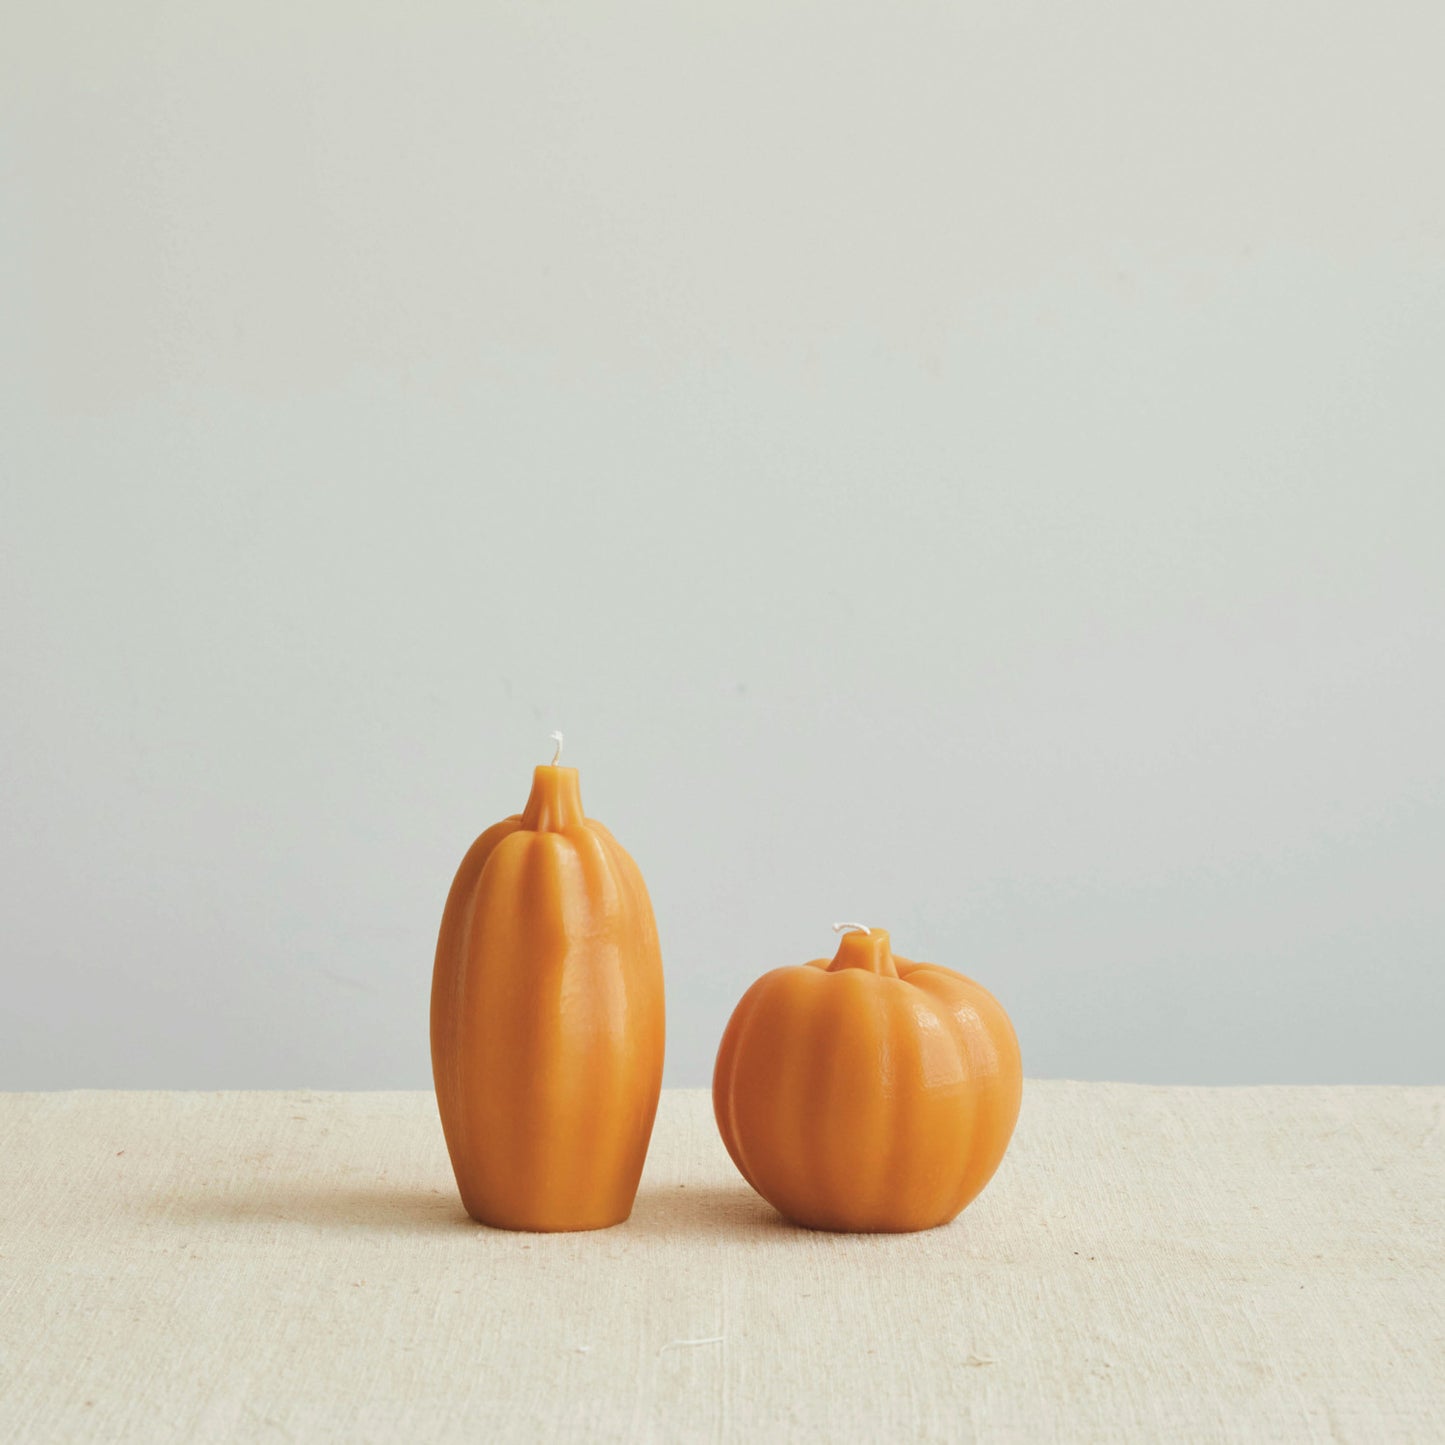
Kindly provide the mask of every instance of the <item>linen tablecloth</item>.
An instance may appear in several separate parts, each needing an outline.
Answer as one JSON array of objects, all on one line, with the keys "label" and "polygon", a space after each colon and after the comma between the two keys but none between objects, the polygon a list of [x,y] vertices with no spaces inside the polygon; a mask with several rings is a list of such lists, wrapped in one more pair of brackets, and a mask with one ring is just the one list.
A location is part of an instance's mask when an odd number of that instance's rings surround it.
[{"label": "linen tablecloth", "polygon": [[537,1236],[492,1231],[466,1221],[456,1195],[429,1093],[79,1093],[0,1095],[0,1440],[722,1441],[793,1440],[1445,1440],[1445,1088],[1173,1088],[1029,1081],[1017,1137],[993,1184],[952,1226],[911,1237],[830,1236],[789,1227],[742,1183],[724,1153],[703,1091],[665,1093],[637,1206],[629,1223],[597,1234]]}]

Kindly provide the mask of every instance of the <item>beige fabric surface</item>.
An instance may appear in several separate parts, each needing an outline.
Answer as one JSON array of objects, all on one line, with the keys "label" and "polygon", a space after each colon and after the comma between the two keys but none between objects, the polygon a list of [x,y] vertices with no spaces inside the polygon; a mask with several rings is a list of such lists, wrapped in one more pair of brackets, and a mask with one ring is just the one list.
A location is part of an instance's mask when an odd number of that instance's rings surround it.
[{"label": "beige fabric surface", "polygon": [[789,1228],[746,1188],[725,1158],[704,1092],[666,1093],[639,1201],[628,1225],[591,1235],[529,1236],[484,1230],[461,1215],[430,1094],[68,1094],[0,1096],[0,1440],[968,1440],[1445,1440],[1445,1090],[1284,1088],[1208,1090],[1030,1081],[1016,1141],[993,1184],[952,1226],[917,1236],[840,1238]]}]

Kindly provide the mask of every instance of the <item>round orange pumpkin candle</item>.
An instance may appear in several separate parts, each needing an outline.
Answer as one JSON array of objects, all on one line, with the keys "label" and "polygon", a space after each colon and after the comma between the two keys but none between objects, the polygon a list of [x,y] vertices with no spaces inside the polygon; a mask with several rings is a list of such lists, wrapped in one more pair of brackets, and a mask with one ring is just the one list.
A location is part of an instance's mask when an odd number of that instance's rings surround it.
[{"label": "round orange pumpkin candle", "polygon": [[718,1127],[731,1157],[749,1184],[786,1217],[811,1228],[844,1231],[914,1231],[947,1223],[983,1189],[1002,1159],[1018,1116],[1023,1078],[1016,1035],[1003,1008],[983,986],[938,965],[911,962],[892,954],[888,932],[859,925],[836,925],[844,932],[834,957],[774,970],[757,980],[740,1001],[725,1031],[716,1061],[712,1096]]},{"label": "round orange pumpkin candle", "polygon": [[443,1129],[464,1205],[472,1217],[491,1226],[532,1231],[588,1230],[625,1221],[633,1205],[659,1098],[664,1048],[663,978],[658,938],[647,890],[635,862],[600,823],[583,816],[577,770],[554,765],[537,767],[526,808],[483,832],[463,858],[445,906],[437,948],[431,1003],[431,1045],[435,1088]]}]

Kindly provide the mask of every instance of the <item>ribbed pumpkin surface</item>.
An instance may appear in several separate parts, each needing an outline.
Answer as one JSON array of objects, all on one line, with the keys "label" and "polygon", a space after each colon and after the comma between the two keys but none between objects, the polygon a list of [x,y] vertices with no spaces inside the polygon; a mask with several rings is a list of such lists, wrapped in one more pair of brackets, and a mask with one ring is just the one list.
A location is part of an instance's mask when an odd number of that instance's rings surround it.
[{"label": "ribbed pumpkin surface", "polygon": [[528,810],[483,832],[461,863],[444,910],[435,962],[431,1014],[433,1072],[441,1120],[463,1201],[471,1216],[490,1225],[523,1230],[582,1230],[617,1224],[631,1213],[660,1091],[664,1042],[663,978],[657,933],[647,890],[634,861],[601,824],[583,817],[574,769],[538,767]]},{"label": "ribbed pumpkin surface", "polygon": [[1018,1042],[1004,1009],[984,987],[948,969],[892,957],[885,931],[846,934],[835,957],[764,974],[744,995],[727,1026],[717,1058],[713,1090],[715,1114],[724,1143],[744,1178],[789,1219],[814,1228],[847,1231],[911,1231],[946,1223],[983,1189],[1003,1157],[1018,1116],[1022,1080]]}]

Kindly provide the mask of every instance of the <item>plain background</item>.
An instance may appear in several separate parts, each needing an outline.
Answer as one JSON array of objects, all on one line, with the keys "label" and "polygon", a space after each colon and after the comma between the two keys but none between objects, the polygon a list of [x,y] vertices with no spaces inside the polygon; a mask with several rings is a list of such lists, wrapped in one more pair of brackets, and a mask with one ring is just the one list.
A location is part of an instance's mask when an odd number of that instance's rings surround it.
[{"label": "plain background", "polygon": [[476,831],[519,806],[561,726],[588,805],[634,853],[651,885],[668,967],[670,1084],[704,1084],[727,1013],[756,973],[831,951],[837,917],[889,926],[899,952],[973,972],[1010,1007],[1031,1074],[1166,1081],[1442,1081],[1445,1010],[1445,11],[1433,0],[1378,4],[702,4],[29,4],[8,7],[0,66],[0,748],[0,1086],[427,1087],[426,1009],[436,925],[452,871]]}]

